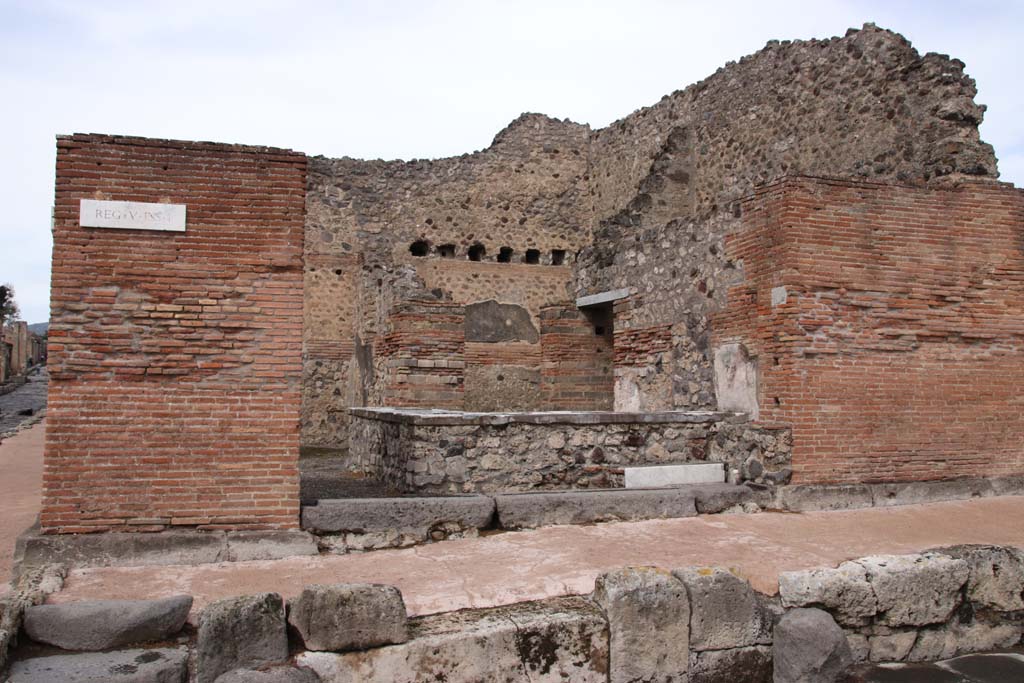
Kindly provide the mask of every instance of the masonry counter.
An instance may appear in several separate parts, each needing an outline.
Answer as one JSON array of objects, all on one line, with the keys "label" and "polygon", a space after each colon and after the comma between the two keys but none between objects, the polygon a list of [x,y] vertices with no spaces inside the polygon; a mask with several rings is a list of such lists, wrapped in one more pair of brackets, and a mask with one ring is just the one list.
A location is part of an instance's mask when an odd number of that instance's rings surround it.
[{"label": "masonry counter", "polygon": [[447,494],[622,487],[625,466],[720,462],[729,471],[736,470],[741,480],[763,483],[784,483],[790,477],[791,436],[787,426],[753,423],[742,413],[697,411],[625,412],[584,411],[500,412],[488,413],[382,407],[350,409],[350,468],[376,478],[390,488],[406,493]]}]

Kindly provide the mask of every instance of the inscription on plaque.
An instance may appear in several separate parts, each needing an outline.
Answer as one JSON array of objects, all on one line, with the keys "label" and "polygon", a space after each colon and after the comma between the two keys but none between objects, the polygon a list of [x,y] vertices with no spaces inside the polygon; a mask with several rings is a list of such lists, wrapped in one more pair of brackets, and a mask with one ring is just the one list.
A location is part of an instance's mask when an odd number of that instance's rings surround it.
[{"label": "inscription on plaque", "polygon": [[80,204],[80,226],[85,227],[150,230],[161,231],[186,231],[186,204],[171,204],[81,199]]}]

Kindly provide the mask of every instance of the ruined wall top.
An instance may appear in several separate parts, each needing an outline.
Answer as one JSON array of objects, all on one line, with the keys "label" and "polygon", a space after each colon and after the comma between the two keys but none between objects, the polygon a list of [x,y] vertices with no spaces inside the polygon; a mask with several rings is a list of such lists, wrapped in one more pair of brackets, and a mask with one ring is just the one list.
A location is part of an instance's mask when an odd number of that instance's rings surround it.
[{"label": "ruined wall top", "polygon": [[977,128],[985,108],[974,103],[977,88],[959,60],[936,54],[920,55],[903,36],[868,24],[861,30],[852,29],[842,38],[801,41],[770,41],[763,50],[720,68],[715,74],[595,132],[593,143],[595,207],[597,220],[610,218],[623,209],[648,214],[648,222],[713,210],[749,192],[753,187],[786,174],[826,175],[918,182],[950,174],[997,177],[996,160],[991,146],[980,141]]}]

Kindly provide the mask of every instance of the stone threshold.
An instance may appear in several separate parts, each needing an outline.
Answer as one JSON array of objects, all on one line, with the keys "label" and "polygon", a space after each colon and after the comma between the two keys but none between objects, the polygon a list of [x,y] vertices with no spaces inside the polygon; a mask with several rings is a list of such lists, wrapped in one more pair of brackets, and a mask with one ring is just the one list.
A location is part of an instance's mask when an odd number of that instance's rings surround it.
[{"label": "stone threshold", "polygon": [[430,426],[464,425],[563,424],[594,425],[599,424],[648,424],[738,422],[747,422],[750,418],[744,413],[709,411],[665,411],[643,412],[587,411],[486,412],[470,412],[435,409],[422,409],[383,407],[355,407],[348,410],[353,417],[397,423]]}]

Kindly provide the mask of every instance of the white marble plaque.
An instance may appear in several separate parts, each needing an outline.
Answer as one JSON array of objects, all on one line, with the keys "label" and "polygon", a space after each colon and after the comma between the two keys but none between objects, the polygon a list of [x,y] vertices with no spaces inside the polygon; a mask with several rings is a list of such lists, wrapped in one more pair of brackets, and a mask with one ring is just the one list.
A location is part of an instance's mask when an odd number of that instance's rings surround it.
[{"label": "white marble plaque", "polygon": [[150,230],[161,231],[186,231],[186,204],[143,203],[139,202],[94,200],[83,199],[80,202],[80,226],[85,227]]}]

